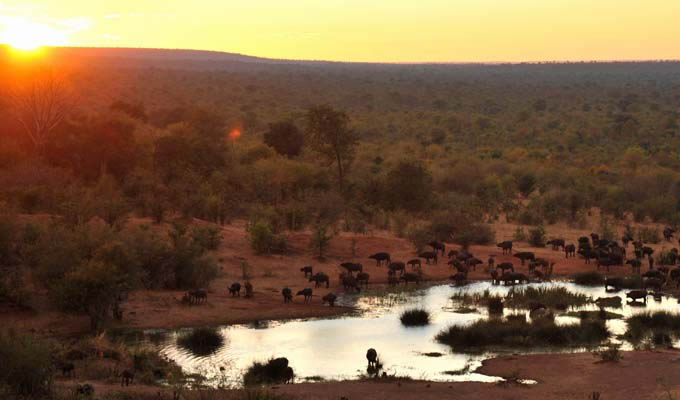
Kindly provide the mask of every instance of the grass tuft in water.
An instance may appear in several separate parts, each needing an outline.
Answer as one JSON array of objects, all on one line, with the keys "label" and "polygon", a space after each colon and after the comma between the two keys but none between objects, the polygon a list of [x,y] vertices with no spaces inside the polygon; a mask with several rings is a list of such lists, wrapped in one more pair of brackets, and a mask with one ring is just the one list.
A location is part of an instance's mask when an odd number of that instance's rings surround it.
[{"label": "grass tuft in water", "polygon": [[680,338],[680,314],[673,313],[665,311],[658,312],[650,312],[638,314],[630,317],[626,319],[628,327],[625,338],[635,345],[639,344],[645,340],[649,340],[656,345],[668,344],[670,337]]},{"label": "grass tuft in water", "polygon": [[209,355],[217,351],[224,344],[224,337],[214,328],[203,327],[194,329],[191,332],[184,334],[177,339],[177,343],[179,346],[184,348],[199,356],[204,356]]},{"label": "grass tuft in water", "polygon": [[588,272],[584,272],[578,273],[574,275],[574,283],[579,285],[590,286],[594,286],[603,285],[605,282],[605,277],[598,272],[594,271],[590,271]]},{"label": "grass tuft in water", "polygon": [[604,322],[599,320],[582,320],[579,324],[569,325],[557,325],[551,320],[536,321],[531,323],[525,321],[512,319],[510,320],[491,319],[477,321],[469,325],[463,326],[454,325],[439,333],[436,337],[437,342],[449,345],[455,350],[478,350],[488,347],[524,348],[537,346],[556,347],[580,347],[597,345],[609,337],[609,333]]},{"label": "grass tuft in water", "polygon": [[405,326],[424,326],[430,324],[430,316],[428,311],[424,309],[420,308],[416,308],[403,311],[400,317],[401,323]]},{"label": "grass tuft in water", "polygon": [[590,302],[590,298],[583,294],[573,292],[564,287],[558,286],[550,286],[534,288],[536,287],[513,288],[506,297],[506,305],[512,308],[527,309],[531,309],[533,305],[539,303],[549,308],[564,309],[571,307],[576,307],[584,305]]}]

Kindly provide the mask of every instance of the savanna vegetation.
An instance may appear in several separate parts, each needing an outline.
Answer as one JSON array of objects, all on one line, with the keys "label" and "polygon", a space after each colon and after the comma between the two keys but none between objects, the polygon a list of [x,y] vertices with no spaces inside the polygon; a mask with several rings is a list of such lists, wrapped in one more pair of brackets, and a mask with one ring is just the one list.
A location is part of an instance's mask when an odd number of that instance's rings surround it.
[{"label": "savanna vegetation", "polygon": [[[60,312],[88,317],[93,333],[122,318],[121,305],[136,290],[192,290],[208,287],[221,271],[215,255],[223,237],[217,226],[245,220],[249,246],[257,255],[288,254],[292,232],[309,231],[307,251],[322,260],[339,232],[365,233],[373,229],[389,229],[421,251],[432,239],[466,246],[496,243],[491,223],[502,219],[529,227],[515,231],[516,238],[536,247],[545,247],[550,225],[559,222],[581,227],[594,206],[602,211],[601,237],[613,238],[612,224],[622,220],[680,225],[680,107],[678,63],[603,63],[512,65],[388,65],[279,62],[242,58],[221,62],[203,58],[169,61],[153,52],[146,58],[87,58],[76,50],[56,51],[51,67],[13,64],[1,49],[0,71],[8,83],[0,97],[0,270],[0,304],[4,309],[30,311],[34,293],[45,293],[49,306]],[[457,349],[503,346],[593,346],[609,336],[602,320],[583,317],[579,325],[556,325],[553,320],[532,321],[497,318],[443,331],[437,339]],[[55,371],[53,342],[31,336],[0,332],[0,359],[7,361],[0,378],[0,394],[38,398],[51,392]],[[504,299],[490,297],[484,302],[491,314],[502,314],[504,307],[525,308],[536,301],[557,305],[583,304],[585,300],[566,292],[524,290]],[[295,376],[286,359],[275,359],[249,367],[242,380],[246,386],[290,382]],[[200,354],[210,354],[224,339],[211,329],[198,329],[180,338],[180,344]],[[118,352],[122,360],[151,380],[162,361]],[[652,324],[662,330],[677,328],[673,318],[628,321],[633,338],[643,335],[635,326]],[[662,240],[656,227],[628,228],[633,237],[652,244]],[[76,362],[97,364],[100,351],[88,352]],[[602,276],[577,276],[578,283],[601,283]],[[410,313],[407,318],[421,324],[428,315]],[[243,279],[251,277],[243,260]]]}]

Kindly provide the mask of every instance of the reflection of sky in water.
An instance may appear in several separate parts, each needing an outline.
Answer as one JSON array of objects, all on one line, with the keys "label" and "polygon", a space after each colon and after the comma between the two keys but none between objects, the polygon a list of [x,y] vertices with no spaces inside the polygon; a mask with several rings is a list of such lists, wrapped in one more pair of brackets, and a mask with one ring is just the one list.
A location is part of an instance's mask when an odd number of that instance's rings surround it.
[{"label": "reflection of sky in water", "polygon": [[[486,316],[486,310],[482,309],[475,313],[461,314],[453,312],[459,306],[450,300],[451,295],[461,290],[473,293],[488,290],[492,293],[506,294],[511,288],[491,285],[487,282],[477,282],[461,288],[442,285],[399,296],[397,301],[365,297],[354,298],[346,297],[339,299],[342,304],[352,303],[364,313],[347,317],[326,319],[296,320],[285,322],[271,322],[263,326],[238,325],[219,328],[225,339],[225,345],[216,353],[206,357],[196,357],[186,350],[176,346],[176,338],[181,330],[168,335],[166,341],[161,344],[161,352],[178,363],[188,372],[201,372],[210,377],[219,372],[220,366],[225,370],[221,373],[229,383],[238,383],[244,371],[254,360],[264,361],[272,357],[287,357],[298,378],[318,376],[328,379],[351,379],[365,371],[367,362],[365,356],[366,350],[372,347],[377,350],[387,373],[427,379],[448,381],[459,380],[493,381],[498,379],[471,372],[456,375],[444,374],[445,371],[475,370],[491,354],[478,355],[451,353],[449,347],[434,342],[435,335],[451,324],[466,324]],[[664,298],[660,303],[649,297],[647,307],[631,307],[625,303],[625,291],[607,294],[602,287],[583,287],[560,282],[552,284],[567,287],[595,298],[619,295],[624,299],[623,308],[609,310],[626,316],[652,310],[678,311],[679,307],[675,299]],[[431,324],[425,327],[409,328],[403,327],[398,319],[402,310],[420,305],[431,312]],[[624,320],[610,320],[607,325],[615,335],[625,333],[626,326]],[[579,319],[568,317],[557,317],[557,323],[577,323]],[[429,357],[422,355],[429,352],[444,353],[442,357]],[[598,310],[597,306],[590,305],[581,309]],[[517,312],[506,308],[506,314]],[[546,349],[532,349],[533,352],[540,352]],[[551,284],[532,284],[538,286]]]}]

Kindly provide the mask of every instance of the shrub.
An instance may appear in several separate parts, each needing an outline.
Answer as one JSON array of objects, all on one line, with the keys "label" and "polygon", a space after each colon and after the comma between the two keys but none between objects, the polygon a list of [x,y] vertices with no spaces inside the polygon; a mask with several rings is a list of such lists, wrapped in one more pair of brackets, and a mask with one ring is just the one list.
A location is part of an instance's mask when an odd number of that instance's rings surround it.
[{"label": "shrub", "polygon": [[419,253],[423,251],[428,242],[432,240],[431,233],[427,227],[421,226],[412,225],[407,231],[407,237],[408,239],[414,247],[415,251]]},{"label": "shrub", "polygon": [[578,324],[568,325],[558,325],[552,320],[543,320],[529,323],[525,321],[512,319],[512,320],[491,319],[487,320],[480,320],[465,326],[454,325],[441,332],[436,336],[436,340],[451,347],[456,350],[469,350],[474,348],[495,347],[523,348],[537,346],[579,347],[598,344],[609,337],[609,333],[603,321],[583,320]]},{"label": "shrub", "polygon": [[217,351],[224,344],[224,336],[214,328],[195,328],[191,332],[184,334],[177,339],[177,344],[186,349],[199,356],[204,356],[209,355]]},{"label": "shrub", "polygon": [[528,238],[527,237],[526,233],[523,226],[518,226],[515,230],[513,234],[513,241],[522,242],[520,241],[524,241]]},{"label": "shrub", "polygon": [[604,284],[605,280],[604,276],[598,272],[592,271],[584,272],[578,273],[574,275],[574,282],[579,285],[594,286],[600,285]]},{"label": "shrub", "polygon": [[250,238],[250,243],[253,250],[259,254],[266,254],[271,252],[275,239],[275,235],[267,222],[258,222],[251,226],[248,230]]},{"label": "shrub", "polygon": [[491,314],[502,314],[504,309],[504,304],[501,298],[499,297],[492,297],[488,299],[487,305],[487,309],[490,315]]},{"label": "shrub", "polygon": [[327,224],[319,222],[320,223],[315,224],[312,232],[312,236],[309,243],[310,249],[316,253],[319,258],[323,258],[333,236],[333,232],[329,231],[329,227]]},{"label": "shrub", "polygon": [[264,363],[255,361],[247,370],[243,377],[244,386],[250,386],[268,384],[284,383],[290,378],[289,373],[290,373],[287,358],[273,358]]},{"label": "shrub", "polygon": [[651,312],[637,314],[626,319],[628,327],[625,337],[636,345],[645,339],[659,339],[663,333],[674,337],[680,337],[680,314],[663,311]]},{"label": "shrub", "polygon": [[210,226],[206,226],[204,227],[194,227],[192,230],[192,236],[194,241],[199,245],[204,248],[208,250],[216,250],[219,246],[222,240],[222,236],[220,231],[218,228]]},{"label": "shrub", "polygon": [[566,288],[558,286],[552,287],[542,287],[536,288],[532,287],[518,288],[512,288],[506,297],[506,303],[509,307],[518,308],[530,308],[532,303],[540,303],[552,308],[562,308],[570,306],[579,306],[587,304],[591,299],[583,294],[571,292]]},{"label": "shrub", "polygon": [[17,397],[40,398],[49,394],[51,389],[52,374],[53,374],[51,355],[53,351],[53,347],[50,343],[30,335],[22,334],[17,334],[13,332],[0,332],[0,360],[2,360],[2,367],[0,371],[0,394],[6,392]]},{"label": "shrub", "polygon": [[545,247],[546,237],[546,233],[545,229],[541,226],[537,226],[529,230],[529,236],[528,241],[531,246],[536,247]]},{"label": "shrub", "polygon": [[608,342],[604,348],[594,352],[594,355],[598,356],[602,361],[609,362],[616,362],[620,361],[623,357],[620,350],[621,344]]},{"label": "shrub", "polygon": [[640,227],[637,232],[637,238],[643,242],[657,244],[661,241],[661,236],[658,229],[650,227]]},{"label": "shrub", "polygon": [[495,238],[495,233],[489,224],[471,224],[467,229],[460,229],[455,231],[452,238],[453,242],[460,244],[464,247],[471,245],[469,244],[482,245],[487,245],[493,243]]},{"label": "shrub", "polygon": [[406,326],[424,326],[429,324],[430,320],[430,316],[427,310],[421,309],[409,309],[401,313],[400,319],[402,324]]}]

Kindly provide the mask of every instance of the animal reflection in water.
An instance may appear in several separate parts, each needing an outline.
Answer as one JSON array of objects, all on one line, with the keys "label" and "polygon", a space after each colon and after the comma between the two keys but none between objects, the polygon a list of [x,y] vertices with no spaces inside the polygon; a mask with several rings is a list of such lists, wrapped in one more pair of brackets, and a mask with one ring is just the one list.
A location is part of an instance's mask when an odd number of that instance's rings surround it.
[{"label": "animal reflection in water", "polygon": [[366,357],[368,361],[368,365],[366,371],[369,376],[377,377],[383,368],[383,366],[379,358],[376,350],[372,348],[369,348],[366,353]]}]

